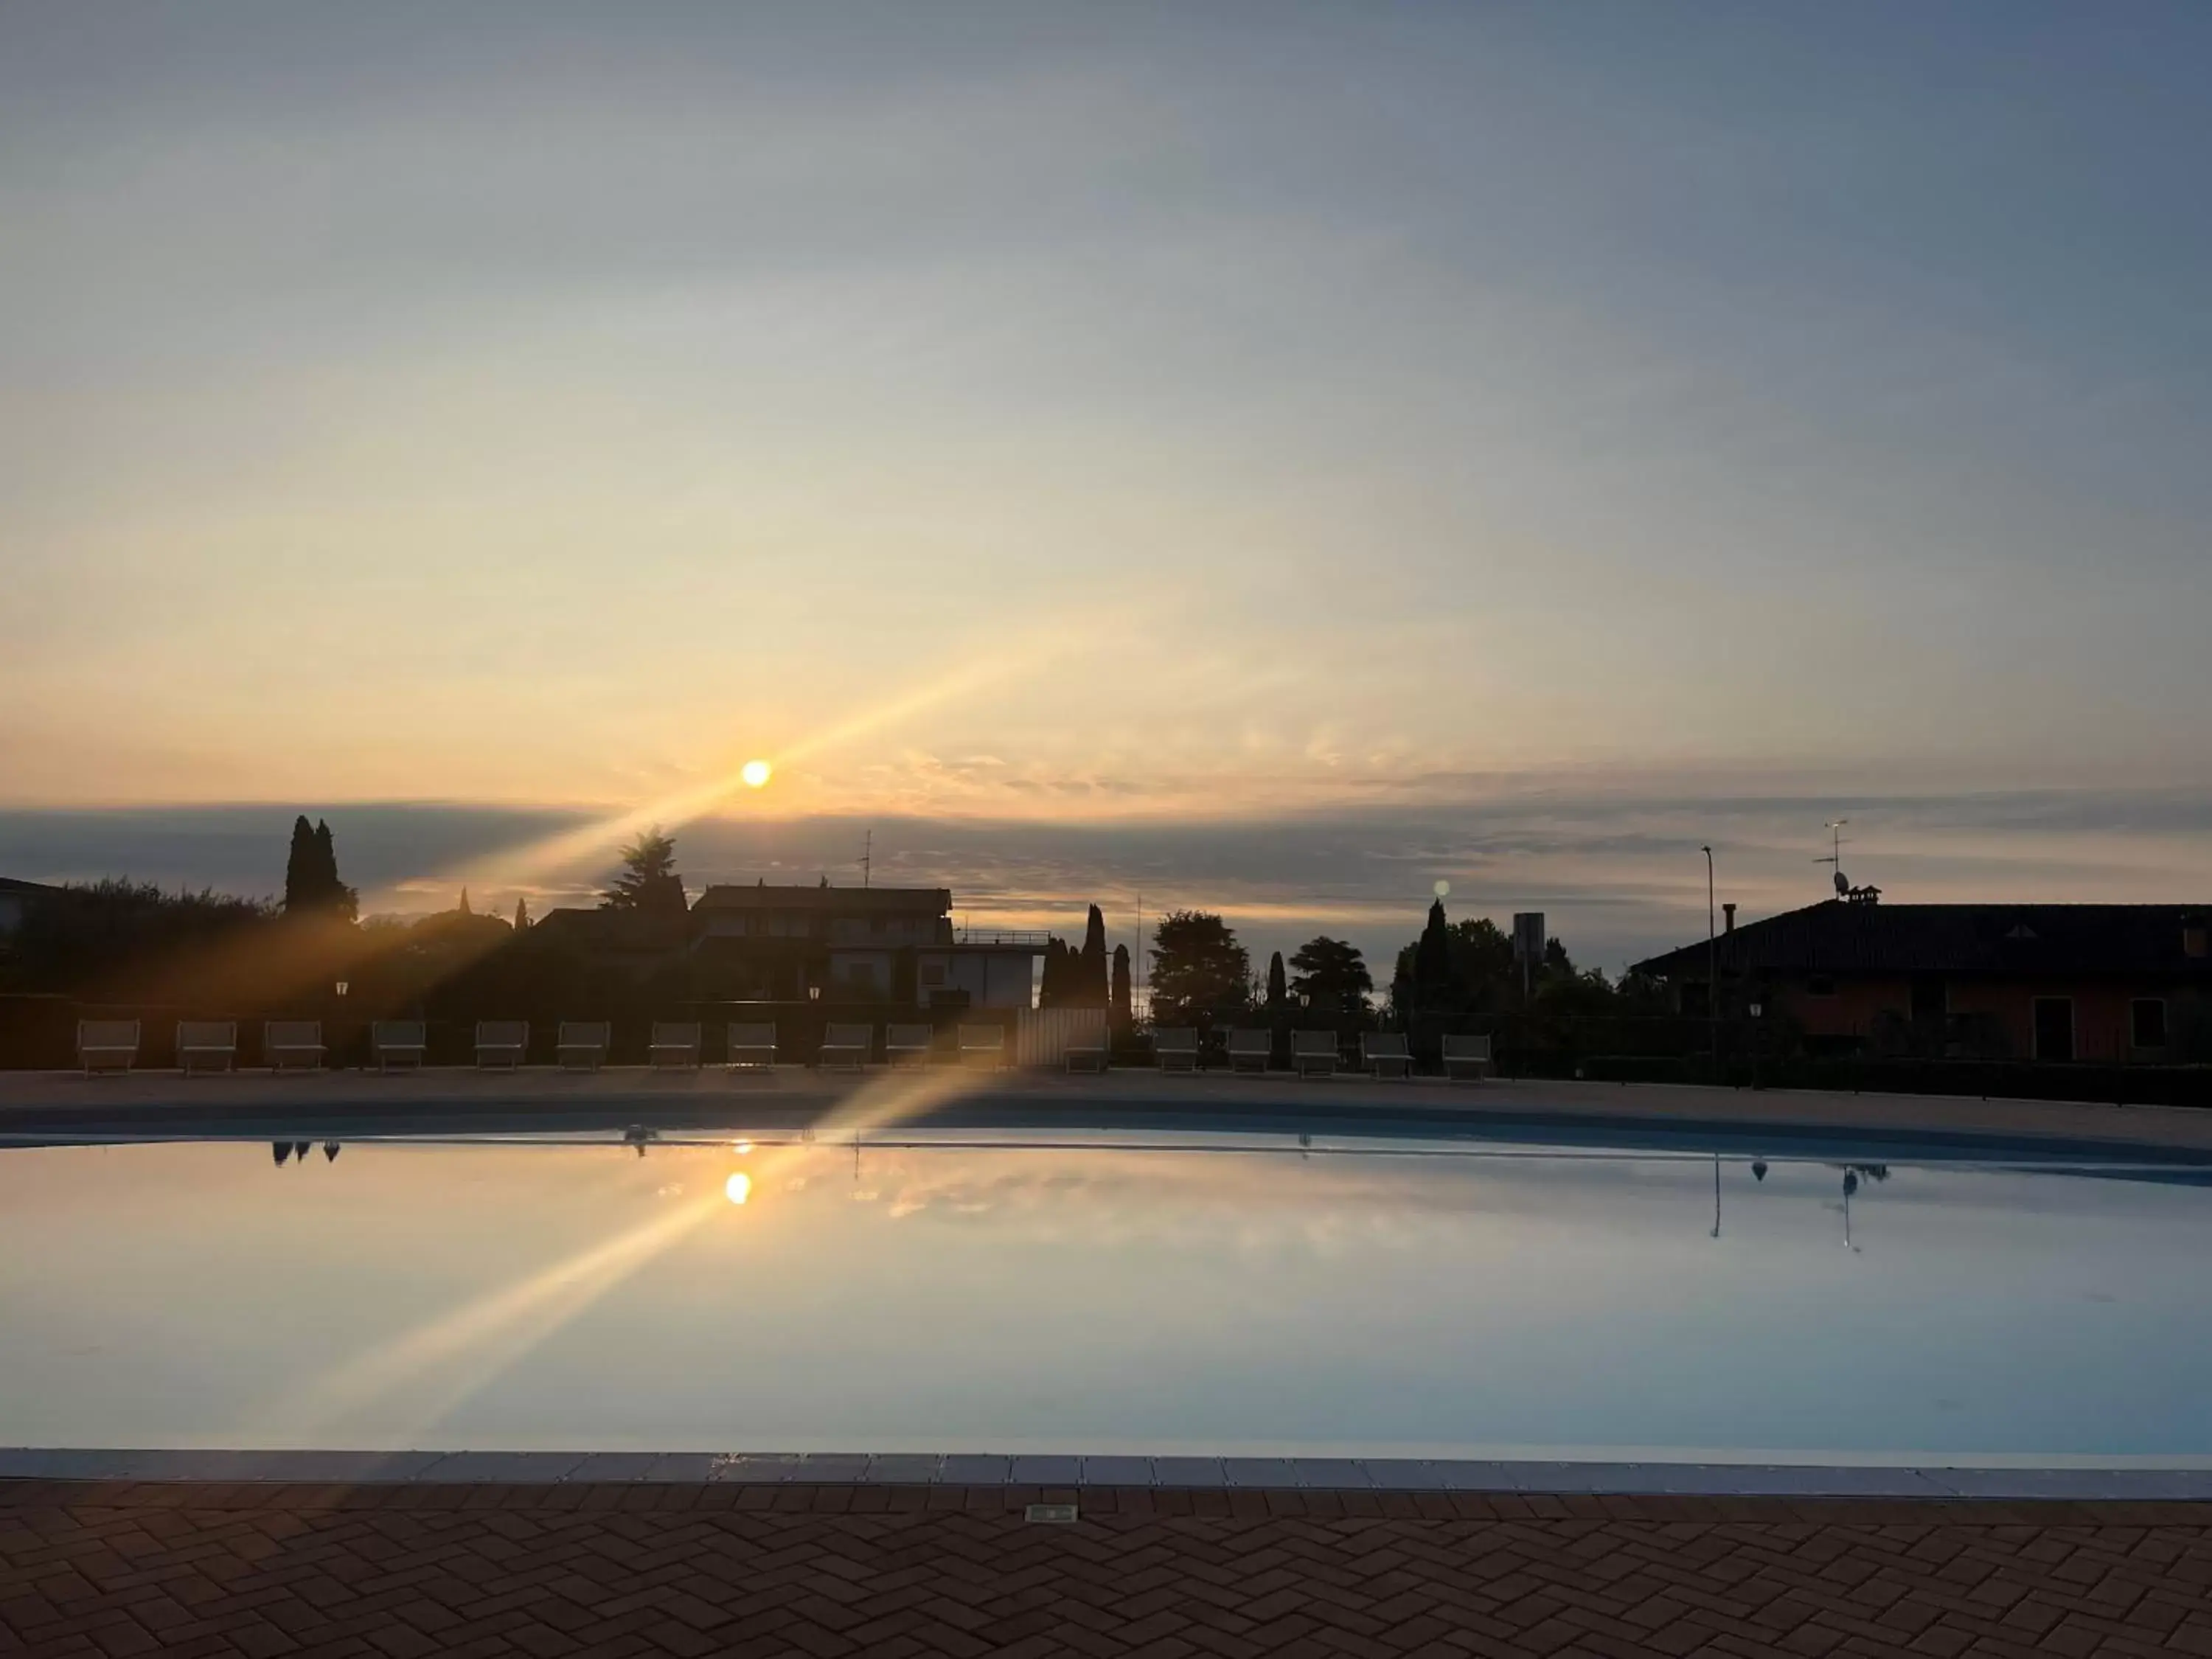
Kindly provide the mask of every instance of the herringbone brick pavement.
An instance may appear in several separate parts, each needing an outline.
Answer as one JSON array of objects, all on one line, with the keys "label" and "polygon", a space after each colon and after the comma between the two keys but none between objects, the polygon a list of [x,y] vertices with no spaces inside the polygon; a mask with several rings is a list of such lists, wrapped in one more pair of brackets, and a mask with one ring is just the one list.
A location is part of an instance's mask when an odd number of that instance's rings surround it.
[{"label": "herringbone brick pavement", "polygon": [[1510,1498],[1449,1494],[1084,1492],[1077,1525],[1028,1524],[1020,1505],[1075,1494],[1002,1489],[755,1486],[111,1486],[0,1482],[0,1653],[40,1656],[461,1656],[797,1655],[804,1659],[1151,1655],[1159,1659],[1401,1659],[1405,1656],[1878,1656],[2212,1654],[2212,1505]]}]

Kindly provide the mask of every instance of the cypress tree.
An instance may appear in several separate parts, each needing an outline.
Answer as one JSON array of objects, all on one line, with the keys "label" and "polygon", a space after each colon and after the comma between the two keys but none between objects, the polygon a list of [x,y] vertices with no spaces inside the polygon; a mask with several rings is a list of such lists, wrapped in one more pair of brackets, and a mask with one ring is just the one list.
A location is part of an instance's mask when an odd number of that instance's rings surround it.
[{"label": "cypress tree", "polygon": [[1440,897],[1431,902],[1425,924],[1416,949],[1414,975],[1417,1003],[1425,1006],[1435,1006],[1448,1000],[1451,968],[1449,931]]},{"label": "cypress tree", "polygon": [[317,905],[349,921],[357,918],[357,893],[343,882],[338,870],[332,833],[325,821],[318,820],[313,838],[315,877],[320,890],[316,899]]},{"label": "cypress tree", "polygon": [[465,885],[461,890],[458,908],[459,914],[465,915],[473,914],[469,899],[468,890]]},{"label": "cypress tree", "polygon": [[1068,953],[1065,943],[1056,937],[1048,937],[1042,961],[1042,981],[1039,989],[1039,1006],[1044,1008],[1067,1006]]},{"label": "cypress tree", "polygon": [[1094,903],[1089,906],[1085,939],[1079,958],[1078,1006],[1103,1007],[1107,1005],[1109,992],[1108,965],[1103,917],[1100,908]]},{"label": "cypress tree", "polygon": [[1110,1017],[1117,1025],[1127,1028],[1132,1022],[1132,982],[1130,954],[1125,943],[1115,946],[1111,963],[1110,998]]},{"label": "cypress tree", "polygon": [[300,914],[313,907],[314,885],[313,872],[318,852],[313,830],[304,814],[295,818],[286,868],[283,903],[287,914]]},{"label": "cypress tree", "polygon": [[1287,982],[1284,959],[1280,951],[1277,951],[1272,954],[1267,974],[1266,994],[1267,1006],[1271,1012],[1280,1012],[1287,1000]]},{"label": "cypress tree", "polygon": [[516,933],[526,931],[531,925],[531,919],[527,909],[526,896],[519,896],[513,925]]}]

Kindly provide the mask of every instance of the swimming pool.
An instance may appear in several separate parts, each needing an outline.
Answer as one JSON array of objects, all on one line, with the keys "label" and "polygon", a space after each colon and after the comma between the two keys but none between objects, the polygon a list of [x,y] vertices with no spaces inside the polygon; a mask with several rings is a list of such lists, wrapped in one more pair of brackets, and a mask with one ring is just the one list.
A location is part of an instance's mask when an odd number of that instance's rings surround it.
[{"label": "swimming pool", "polygon": [[964,1452],[2203,1466],[2212,1460],[2212,1192],[2169,1172],[1879,1163],[1273,1134],[910,1137],[895,1143],[751,1142],[735,1133],[631,1146],[605,1139],[331,1143],[209,1141],[0,1150],[0,1446]]}]

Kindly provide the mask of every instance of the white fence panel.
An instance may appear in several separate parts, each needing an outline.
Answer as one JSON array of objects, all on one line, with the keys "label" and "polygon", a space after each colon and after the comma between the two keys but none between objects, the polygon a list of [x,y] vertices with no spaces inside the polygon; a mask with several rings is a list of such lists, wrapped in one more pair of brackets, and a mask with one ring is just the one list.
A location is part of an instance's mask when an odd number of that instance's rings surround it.
[{"label": "white fence panel", "polygon": [[1106,1010],[1093,1008],[1024,1010],[1018,1013],[1016,1036],[1016,1063],[1022,1066],[1064,1066],[1068,1048],[1085,1042],[1096,1046],[1106,1039]]}]

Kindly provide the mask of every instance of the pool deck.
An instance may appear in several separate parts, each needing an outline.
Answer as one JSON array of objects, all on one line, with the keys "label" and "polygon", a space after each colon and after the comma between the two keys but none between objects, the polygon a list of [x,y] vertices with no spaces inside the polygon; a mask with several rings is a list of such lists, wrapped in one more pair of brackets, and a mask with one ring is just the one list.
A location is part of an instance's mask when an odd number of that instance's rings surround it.
[{"label": "pool deck", "polygon": [[[136,1654],[351,1656],[805,1655],[807,1659],[1149,1655],[1157,1659],[1463,1659],[1463,1656],[1837,1655],[1838,1659],[2212,1653],[2212,1505],[1347,1492],[718,1484],[137,1485],[0,1480],[0,1651],[53,1659]],[[1074,1503],[1073,1522],[1031,1520],[1029,1504]]]},{"label": "pool deck", "polygon": [[74,1073],[0,1073],[0,1135],[250,1133],[280,1129],[373,1133],[539,1126],[562,1128],[823,1127],[866,1135],[907,1127],[1310,1127],[1338,1130],[1568,1135],[1586,1140],[1688,1131],[1748,1145],[1846,1136],[1952,1155],[1985,1151],[2212,1161],[2212,1111],[2144,1105],[1525,1080],[1454,1085],[1431,1078],[1386,1083],[1352,1076],[1323,1080],[1118,1071],[1101,1076],[1030,1072],[964,1073],[951,1068],[841,1073],[782,1066],[765,1071],[607,1069],[593,1073],[438,1068],[390,1077],[353,1071],[276,1077],[263,1073],[184,1079],[171,1072],[87,1079]]}]

